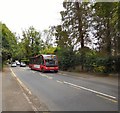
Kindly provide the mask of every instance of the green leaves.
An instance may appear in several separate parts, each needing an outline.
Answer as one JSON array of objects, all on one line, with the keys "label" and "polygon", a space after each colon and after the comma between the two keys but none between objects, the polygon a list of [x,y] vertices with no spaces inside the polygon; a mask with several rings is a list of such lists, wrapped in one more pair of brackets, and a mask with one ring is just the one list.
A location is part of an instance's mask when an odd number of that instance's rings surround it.
[{"label": "green leaves", "polygon": [[29,58],[31,56],[33,56],[39,54],[43,47],[43,40],[41,38],[41,33],[35,30],[35,29],[32,25],[31,28],[30,26],[28,30],[24,30],[23,33],[23,37],[22,42],[21,42],[25,51],[24,57]]},{"label": "green leaves", "polygon": [[120,44],[118,40],[119,40],[117,35],[115,34],[118,34],[119,30],[117,28],[116,30],[118,23],[118,18],[119,14],[117,13],[118,11],[118,3],[110,2],[97,2],[99,3],[95,3],[93,7],[94,11],[93,19],[94,23],[95,23],[97,24],[92,27],[96,30],[96,38],[98,41],[99,50],[100,52],[104,52],[107,56],[118,55],[119,51],[118,50],[117,44],[118,45]]},{"label": "green leaves", "polygon": [[48,47],[44,49],[39,53],[43,54],[54,54],[56,49],[56,47],[48,46],[50,47]]},{"label": "green leaves", "polygon": [[72,49],[73,48],[69,49],[71,48],[63,48],[57,47],[56,50],[56,52],[55,52],[58,57],[58,58],[60,69],[65,70],[69,69],[70,67],[74,67],[75,65],[75,54]]},{"label": "green leaves", "polygon": [[[117,70],[119,70],[118,63],[116,67],[114,64],[112,68],[112,63],[113,62],[112,57],[115,56],[115,57],[114,61],[117,62],[116,57],[120,55],[120,2],[96,2],[92,3],[84,2],[63,2],[64,11],[60,11],[61,17],[61,25],[54,26],[49,28],[49,29],[44,30],[43,33],[42,33],[38,31],[32,26],[22,32],[23,37],[19,43],[17,45],[15,34],[11,33],[11,32],[3,23],[2,31],[3,35],[2,36],[3,48],[2,46],[3,54],[4,58],[8,58],[8,56],[10,56],[14,58],[20,59],[24,58],[27,59],[31,56],[33,56],[39,54],[56,54],[58,57],[60,68],[61,69],[66,70],[71,68],[80,67],[85,70],[89,71],[102,72],[113,72],[110,70],[117,68]],[[57,43],[57,47],[53,47],[56,45]]]},{"label": "green leaves", "polygon": [[15,35],[10,31],[6,25],[1,23],[2,25],[2,56],[3,62],[9,58],[14,57],[12,58],[16,57],[17,47],[17,43]]}]

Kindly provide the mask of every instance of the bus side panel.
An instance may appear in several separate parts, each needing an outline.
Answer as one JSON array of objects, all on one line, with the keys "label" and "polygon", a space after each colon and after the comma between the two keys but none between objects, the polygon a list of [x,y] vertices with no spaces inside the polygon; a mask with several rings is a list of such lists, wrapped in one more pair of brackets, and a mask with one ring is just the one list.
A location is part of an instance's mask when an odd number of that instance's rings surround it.
[{"label": "bus side panel", "polygon": [[41,71],[40,65],[36,64],[33,64],[32,69]]},{"label": "bus side panel", "polygon": [[32,68],[32,64],[29,64],[29,68],[33,69]]}]

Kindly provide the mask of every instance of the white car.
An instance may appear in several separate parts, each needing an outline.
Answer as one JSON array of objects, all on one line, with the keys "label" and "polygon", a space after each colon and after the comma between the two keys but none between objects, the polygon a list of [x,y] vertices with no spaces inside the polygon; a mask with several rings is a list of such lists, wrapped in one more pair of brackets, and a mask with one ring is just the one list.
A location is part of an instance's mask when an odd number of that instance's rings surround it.
[{"label": "white car", "polygon": [[11,67],[16,67],[17,66],[16,62],[12,62],[11,65]]},{"label": "white car", "polygon": [[21,62],[20,65],[20,67],[26,67],[26,64],[23,62]]},{"label": "white car", "polygon": [[20,62],[18,61],[15,62],[17,63],[15,64],[20,65]]}]

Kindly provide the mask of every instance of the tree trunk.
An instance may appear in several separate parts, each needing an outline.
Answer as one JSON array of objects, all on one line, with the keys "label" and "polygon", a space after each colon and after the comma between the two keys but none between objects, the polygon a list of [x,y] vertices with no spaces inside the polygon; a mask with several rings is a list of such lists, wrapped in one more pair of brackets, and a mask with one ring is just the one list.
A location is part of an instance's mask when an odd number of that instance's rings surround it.
[{"label": "tree trunk", "polygon": [[83,66],[84,62],[84,50],[83,52],[84,44],[84,38],[82,28],[83,27],[82,24],[82,15],[81,11],[83,10],[80,10],[79,3],[77,1],[76,4],[75,3],[77,12],[78,24],[79,36],[81,44],[81,51],[82,49],[81,53],[82,65],[81,63],[82,68],[81,66],[82,72],[84,69],[84,64]]},{"label": "tree trunk", "polygon": [[118,55],[120,55],[120,1],[118,4],[118,37],[117,42],[118,44],[117,43],[118,47]]},{"label": "tree trunk", "polygon": [[110,29],[110,19],[108,17],[107,21],[106,34],[106,50],[107,56],[111,56],[112,52],[111,54],[111,42]]}]

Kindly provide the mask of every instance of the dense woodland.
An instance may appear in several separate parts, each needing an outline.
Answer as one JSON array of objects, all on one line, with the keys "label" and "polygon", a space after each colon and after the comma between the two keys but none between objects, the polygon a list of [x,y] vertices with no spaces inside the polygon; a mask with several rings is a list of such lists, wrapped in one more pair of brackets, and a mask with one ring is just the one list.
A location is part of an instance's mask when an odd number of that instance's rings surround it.
[{"label": "dense woodland", "polygon": [[16,34],[11,32],[7,26],[3,23],[0,23],[2,34],[0,34],[2,38],[2,45],[1,49],[2,53],[2,58],[3,64],[7,60],[12,58],[12,60],[23,60],[27,63],[29,63],[29,57],[40,54],[56,54],[58,57],[60,70],[64,70],[84,72],[111,73],[118,73],[120,69],[119,67],[120,65],[120,2],[99,2],[95,3],[83,2],[63,2],[64,11],[60,11],[61,17],[61,25],[54,26],[50,26],[49,29],[45,30],[41,32],[36,30],[33,26],[30,26],[29,28],[22,31],[22,36],[16,36]]}]

